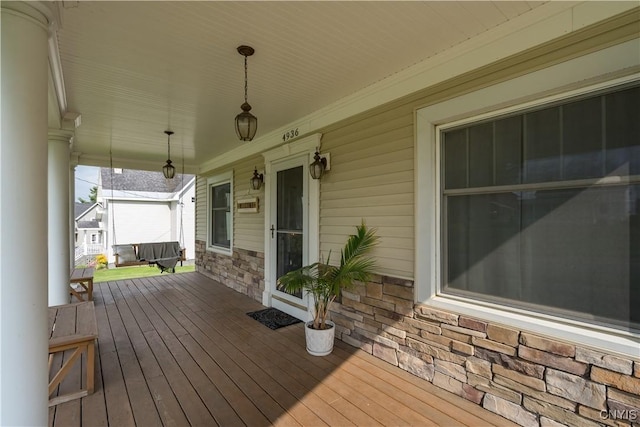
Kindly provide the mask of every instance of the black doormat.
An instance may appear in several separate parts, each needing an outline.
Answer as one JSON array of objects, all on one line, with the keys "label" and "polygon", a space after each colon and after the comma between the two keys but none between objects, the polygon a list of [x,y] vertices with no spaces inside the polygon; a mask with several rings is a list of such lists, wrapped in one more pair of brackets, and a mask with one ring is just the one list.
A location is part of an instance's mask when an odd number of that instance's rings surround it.
[{"label": "black doormat", "polygon": [[273,330],[301,322],[300,320],[275,308],[268,308],[262,310],[246,313],[251,317]]}]

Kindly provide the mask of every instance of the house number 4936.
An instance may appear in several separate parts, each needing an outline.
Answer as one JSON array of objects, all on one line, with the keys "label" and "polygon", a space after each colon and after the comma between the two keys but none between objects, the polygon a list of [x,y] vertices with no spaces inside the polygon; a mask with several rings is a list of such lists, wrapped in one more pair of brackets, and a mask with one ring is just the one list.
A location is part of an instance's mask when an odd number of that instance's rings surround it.
[{"label": "house number 4936", "polygon": [[282,137],[284,143],[285,142],[300,135],[299,134],[299,128],[295,128],[295,129],[288,130],[288,131],[284,133]]}]

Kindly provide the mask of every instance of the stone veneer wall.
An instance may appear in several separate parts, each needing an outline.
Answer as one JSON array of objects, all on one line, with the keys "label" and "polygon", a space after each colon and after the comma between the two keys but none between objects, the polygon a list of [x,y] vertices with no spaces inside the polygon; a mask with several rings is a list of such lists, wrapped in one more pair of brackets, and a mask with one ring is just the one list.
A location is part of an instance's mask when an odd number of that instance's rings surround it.
[{"label": "stone veneer wall", "polygon": [[562,342],[462,315],[433,309],[414,303],[414,282],[376,275],[370,282],[358,285],[343,294],[341,304],[336,304],[331,315],[337,326],[336,337],[373,355],[523,426],[619,426],[640,425],[640,360],[612,355],[570,343]]},{"label": "stone veneer wall", "polygon": [[247,295],[258,302],[262,302],[262,296],[264,289],[264,253],[236,248],[235,247],[231,256],[205,250],[207,245],[204,241],[196,240],[195,245],[196,256],[195,261],[197,271],[243,294]]}]

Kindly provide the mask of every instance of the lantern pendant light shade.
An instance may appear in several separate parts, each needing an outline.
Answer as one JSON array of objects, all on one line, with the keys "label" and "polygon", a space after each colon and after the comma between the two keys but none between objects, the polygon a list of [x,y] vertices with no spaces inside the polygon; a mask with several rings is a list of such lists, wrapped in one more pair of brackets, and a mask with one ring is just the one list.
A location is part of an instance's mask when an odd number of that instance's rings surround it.
[{"label": "lantern pendant light shade", "polygon": [[320,157],[319,152],[316,150],[314,157],[314,161],[309,165],[309,169],[312,179],[320,179],[323,175],[327,166],[327,161],[325,157]]},{"label": "lantern pendant light shade", "polygon": [[257,118],[250,113],[251,107],[248,103],[244,102],[240,108],[244,111],[237,115],[235,119],[235,125],[236,133],[239,139],[243,141],[251,141],[254,137],[256,133],[257,129]]},{"label": "lantern pendant light shade", "polygon": [[167,162],[163,167],[163,173],[166,179],[173,179],[175,175],[175,167],[171,164],[171,160],[167,160]]},{"label": "lantern pendant light shade", "polygon": [[244,88],[244,102],[241,106],[242,112],[235,117],[235,128],[238,138],[243,141],[251,141],[255,136],[257,128],[257,118],[249,112],[252,108],[247,100],[247,92],[248,88],[247,77],[247,57],[253,55],[254,49],[249,46],[242,45],[237,48],[238,53],[244,56],[245,85]]},{"label": "lantern pendant light shade", "polygon": [[174,178],[175,174],[175,168],[172,164],[172,162],[170,159],[170,137],[174,132],[167,130],[163,133],[167,134],[168,138],[168,159],[166,163],[163,167],[162,170],[165,177],[165,178],[170,179]]},{"label": "lantern pendant light shade", "polygon": [[259,190],[263,184],[264,178],[263,174],[259,174],[256,167],[254,170],[253,176],[250,180],[250,185],[253,190]]}]

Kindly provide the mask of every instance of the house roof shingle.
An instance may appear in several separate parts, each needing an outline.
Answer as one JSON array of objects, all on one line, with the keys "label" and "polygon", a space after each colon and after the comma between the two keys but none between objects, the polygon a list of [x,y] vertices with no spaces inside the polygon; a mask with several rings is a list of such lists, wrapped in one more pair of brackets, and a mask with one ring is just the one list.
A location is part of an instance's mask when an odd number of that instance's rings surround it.
[{"label": "house roof shingle", "polygon": [[78,221],[77,224],[77,228],[80,229],[96,229],[100,228],[100,223],[96,220],[90,220],[88,221]]},{"label": "house roof shingle", "polygon": [[137,191],[167,193],[174,193],[179,191],[193,179],[194,175],[184,175],[177,173],[173,179],[166,179],[161,172],[122,169],[122,173],[111,173],[112,168],[100,168],[101,180],[103,190]]},{"label": "house roof shingle", "polygon": [[80,216],[93,206],[96,203],[92,202],[88,202],[84,203],[77,202],[75,203],[74,212],[74,218],[78,218]]}]

